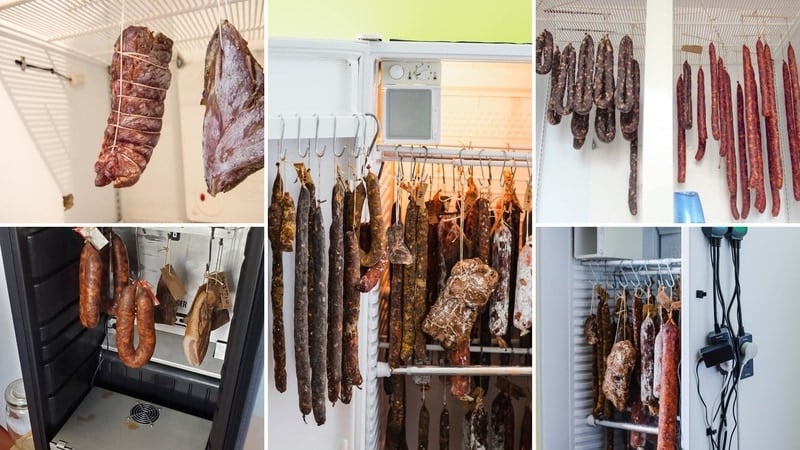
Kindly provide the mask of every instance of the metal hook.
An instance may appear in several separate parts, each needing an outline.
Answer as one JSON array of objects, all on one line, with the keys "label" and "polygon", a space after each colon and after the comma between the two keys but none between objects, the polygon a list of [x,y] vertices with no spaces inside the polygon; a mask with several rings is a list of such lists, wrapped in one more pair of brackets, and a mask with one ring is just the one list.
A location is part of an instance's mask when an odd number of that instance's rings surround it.
[{"label": "metal hook", "polygon": [[337,118],[336,114],[332,114],[333,120],[333,137],[332,139],[333,153],[336,158],[341,157],[344,153],[346,149],[346,145],[342,148],[341,152],[337,153],[336,150],[336,142]]},{"label": "metal hook", "polygon": [[594,285],[598,285],[599,283],[599,279],[594,269],[594,265],[592,264],[588,264],[592,273],[594,281]]},{"label": "metal hook", "polygon": [[[376,129],[369,147],[367,150],[366,155],[368,157],[374,149],[377,138],[380,131],[380,125],[379,121],[375,115],[371,113],[365,113],[365,138],[366,136],[366,116],[373,118],[375,122]],[[366,138],[365,141],[366,143]]]},{"label": "metal hook", "polygon": [[664,264],[666,269],[666,271],[669,276],[667,283],[666,283],[668,287],[673,288],[675,285],[675,280],[670,269],[669,264],[665,262]]},{"label": "metal hook", "polygon": [[314,150],[314,152],[319,159],[325,154],[326,146],[323,146],[323,150],[321,155],[318,150],[319,132],[320,119],[316,112],[313,116],[316,122],[315,127]]},{"label": "metal hook", "polygon": [[629,260],[629,266],[633,277],[635,277],[635,281],[633,282],[632,283],[634,287],[639,288],[641,285],[641,281],[638,275],[638,273],[635,269],[633,265],[631,260]]},{"label": "metal hook", "polygon": [[427,161],[429,153],[429,149],[424,145],[422,145],[422,147],[425,151],[422,166],[420,180],[424,180],[426,172],[426,169]]},{"label": "metal hook", "polygon": [[624,267],[620,266],[620,269],[618,275],[619,280],[619,284],[624,288],[627,288],[630,284],[625,273]]},{"label": "metal hook", "polygon": [[403,159],[402,155],[399,151],[398,149],[402,148],[402,145],[398,144],[395,147],[395,152],[398,157],[399,161],[399,170],[397,170],[398,174],[396,176],[396,181],[399,183],[404,177],[404,172]]},{"label": "metal hook", "polygon": [[278,146],[279,156],[280,161],[285,161],[286,156],[286,152],[283,148],[286,121],[282,114],[279,114],[278,116],[281,122],[281,130],[279,142]]},{"label": "metal hook", "polygon": [[[478,153],[478,157],[480,172],[480,176],[478,181],[480,186],[482,187],[483,185],[483,180],[485,176],[484,172],[483,159],[483,153],[486,149],[481,149]],[[490,175],[489,180],[491,180],[491,168],[490,171]]]},{"label": "metal hook", "polygon": [[301,129],[302,119],[299,114],[296,114],[297,120],[298,120],[297,141],[297,152],[300,158],[305,158],[308,154],[308,147],[305,154],[301,153],[300,149],[301,143]]},{"label": "metal hook", "polygon": [[359,153],[358,152],[358,139],[361,121],[359,115],[354,113],[353,115],[356,119],[356,129],[354,134],[352,156],[357,159]]},{"label": "metal hook", "polygon": [[508,157],[508,152],[504,149],[502,149],[503,157],[502,165],[500,174],[500,187],[505,187],[505,177],[504,177],[506,165],[506,161]]}]

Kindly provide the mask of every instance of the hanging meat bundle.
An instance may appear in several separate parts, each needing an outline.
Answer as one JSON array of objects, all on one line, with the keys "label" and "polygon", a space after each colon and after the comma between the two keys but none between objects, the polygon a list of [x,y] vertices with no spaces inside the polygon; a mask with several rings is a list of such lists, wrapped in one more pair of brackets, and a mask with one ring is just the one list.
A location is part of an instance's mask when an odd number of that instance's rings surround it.
[{"label": "hanging meat bundle", "polygon": [[225,20],[220,25],[210,40],[206,53],[204,89],[201,102],[206,108],[203,126],[203,154],[205,178],[209,194],[213,195],[231,190],[251,174],[264,167],[264,81],[263,68],[250,53],[246,42],[232,24]]},{"label": "hanging meat bundle", "polygon": [[111,79],[111,108],[100,153],[94,167],[96,173],[95,186],[104,186],[111,183],[118,188],[131,186],[137,182],[150,159],[153,150],[159,141],[164,111],[164,100],[171,81],[171,74],[168,66],[172,56],[173,41],[164,35],[139,26],[128,26],[115,43],[113,56],[109,68]]}]

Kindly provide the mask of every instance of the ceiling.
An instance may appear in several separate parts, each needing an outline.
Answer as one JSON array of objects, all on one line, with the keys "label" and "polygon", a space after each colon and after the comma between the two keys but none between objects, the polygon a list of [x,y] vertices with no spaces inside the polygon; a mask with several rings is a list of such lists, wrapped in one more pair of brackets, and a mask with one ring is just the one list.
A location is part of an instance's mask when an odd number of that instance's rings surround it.
[{"label": "ceiling", "polygon": [[126,0],[0,0],[0,29],[8,29],[84,55],[106,64],[110,61],[114,42],[120,34],[122,20],[125,25],[144,25],[173,39],[176,51],[183,55],[204,50],[220,18],[226,18],[234,24],[252,49],[264,49],[264,0],[174,0],[170,1]]}]

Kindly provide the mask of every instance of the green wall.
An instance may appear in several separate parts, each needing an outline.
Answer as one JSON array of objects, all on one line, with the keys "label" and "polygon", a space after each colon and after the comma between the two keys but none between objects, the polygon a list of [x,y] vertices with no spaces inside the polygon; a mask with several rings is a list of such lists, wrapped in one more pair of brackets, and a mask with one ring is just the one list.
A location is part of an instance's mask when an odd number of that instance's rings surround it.
[{"label": "green wall", "polygon": [[353,40],[360,33],[380,33],[385,40],[394,39],[436,41],[462,41],[532,43],[532,0],[334,0],[268,0],[268,32],[270,37],[293,37]]}]

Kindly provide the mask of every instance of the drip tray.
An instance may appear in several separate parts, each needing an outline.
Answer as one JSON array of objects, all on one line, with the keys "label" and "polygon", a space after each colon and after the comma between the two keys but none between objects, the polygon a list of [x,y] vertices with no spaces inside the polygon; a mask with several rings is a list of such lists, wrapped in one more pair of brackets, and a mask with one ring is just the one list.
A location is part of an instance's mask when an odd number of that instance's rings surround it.
[{"label": "drip tray", "polygon": [[94,387],[50,443],[50,449],[99,450],[153,449],[190,450],[205,448],[211,428],[211,421],[149,403],[118,393]]}]

